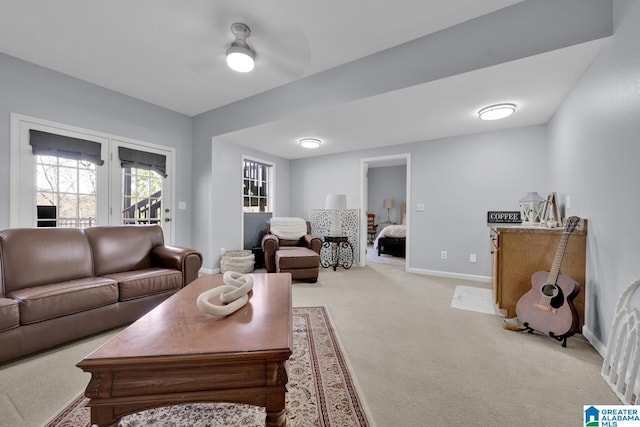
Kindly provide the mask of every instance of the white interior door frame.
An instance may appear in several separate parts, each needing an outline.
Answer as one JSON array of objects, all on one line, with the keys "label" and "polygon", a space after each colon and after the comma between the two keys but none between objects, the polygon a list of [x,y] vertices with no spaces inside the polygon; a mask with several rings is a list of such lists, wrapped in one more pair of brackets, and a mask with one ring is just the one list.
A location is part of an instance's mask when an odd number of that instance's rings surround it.
[{"label": "white interior door frame", "polygon": [[406,223],[407,228],[406,237],[405,271],[408,270],[410,263],[410,243],[411,205],[411,153],[401,153],[399,154],[366,158],[361,159],[360,176],[361,176],[360,189],[360,208],[362,213],[361,218],[360,249],[360,266],[366,266],[367,234],[367,219],[366,214],[368,206],[368,172],[371,167],[378,167],[406,165]]}]

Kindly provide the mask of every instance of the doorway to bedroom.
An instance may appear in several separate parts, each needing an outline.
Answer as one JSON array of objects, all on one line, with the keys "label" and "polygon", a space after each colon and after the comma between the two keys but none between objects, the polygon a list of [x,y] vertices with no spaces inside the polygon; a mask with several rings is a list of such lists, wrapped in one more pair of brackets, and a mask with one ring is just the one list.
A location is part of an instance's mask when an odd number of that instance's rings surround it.
[{"label": "doorway to bedroom", "polygon": [[365,231],[363,235],[361,259],[363,265],[369,263],[378,263],[402,266],[406,269],[409,256],[409,235],[408,231],[410,221],[407,206],[410,206],[409,197],[410,158],[409,153],[389,156],[362,159],[362,195],[363,227]]}]

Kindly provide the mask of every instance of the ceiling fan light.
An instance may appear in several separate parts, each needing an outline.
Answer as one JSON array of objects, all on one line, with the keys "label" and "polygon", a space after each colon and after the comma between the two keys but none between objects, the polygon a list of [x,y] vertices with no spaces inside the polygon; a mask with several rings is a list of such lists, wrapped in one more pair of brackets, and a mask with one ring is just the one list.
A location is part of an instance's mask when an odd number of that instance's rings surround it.
[{"label": "ceiling fan light", "polygon": [[313,149],[318,148],[321,144],[321,140],[314,138],[304,138],[299,140],[299,142],[300,146],[304,148]]},{"label": "ceiling fan light", "polygon": [[483,120],[497,120],[502,119],[508,117],[514,113],[516,109],[516,105],[511,103],[503,103],[489,106],[482,108],[478,113],[479,118]]},{"label": "ceiling fan light", "polygon": [[249,72],[253,70],[255,65],[254,59],[255,55],[251,49],[240,46],[234,45],[235,43],[227,50],[227,58],[226,56],[227,65],[233,70],[239,72]]},{"label": "ceiling fan light", "polygon": [[227,65],[236,72],[251,72],[254,68],[255,52],[246,41],[247,37],[249,37],[251,33],[249,28],[247,25],[240,23],[234,23],[231,27],[232,32],[235,36],[235,40],[231,44],[227,50],[226,57]]}]

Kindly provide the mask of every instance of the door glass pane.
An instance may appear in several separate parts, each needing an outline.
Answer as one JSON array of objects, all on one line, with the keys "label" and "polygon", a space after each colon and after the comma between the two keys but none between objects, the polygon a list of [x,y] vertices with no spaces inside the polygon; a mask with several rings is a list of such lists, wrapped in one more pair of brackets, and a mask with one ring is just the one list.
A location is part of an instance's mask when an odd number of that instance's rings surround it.
[{"label": "door glass pane", "polygon": [[88,162],[62,158],[61,157],[36,155],[36,186],[37,226],[56,227],[86,227],[94,225],[97,212],[97,172],[95,164]]},{"label": "door glass pane", "polygon": [[122,168],[122,180],[123,184],[122,193],[122,224],[156,224],[160,223],[162,215],[162,203],[163,197],[162,190],[164,181],[163,177],[154,171],[131,167]]},{"label": "door glass pane", "polygon": [[245,158],[243,168],[243,208],[244,212],[270,212],[272,208],[271,204],[273,199],[272,188],[271,186],[273,166],[246,159]]}]

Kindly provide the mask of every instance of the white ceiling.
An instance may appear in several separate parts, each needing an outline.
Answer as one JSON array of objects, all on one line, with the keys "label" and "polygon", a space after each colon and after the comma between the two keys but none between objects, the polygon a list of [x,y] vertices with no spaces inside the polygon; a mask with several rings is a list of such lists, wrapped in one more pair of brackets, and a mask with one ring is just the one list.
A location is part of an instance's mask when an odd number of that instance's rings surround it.
[{"label": "white ceiling", "polygon": [[[187,115],[193,116],[277,87],[512,5],[520,0],[325,0],[321,1],[297,0],[252,1],[248,0],[56,0],[1,0],[0,5],[0,51],[25,60]],[[295,158],[369,148],[546,122],[602,46],[603,41],[594,41],[343,104],[223,135],[221,140],[248,146],[286,158]],[[234,22],[243,22],[251,26],[252,34],[248,41],[257,52],[255,71],[247,74],[234,73],[225,66],[224,53],[232,38],[229,26]],[[474,113],[489,100],[517,102],[519,113],[506,120],[489,124],[477,120]],[[297,138],[314,135],[325,140],[320,150],[303,152],[296,144]]]}]

